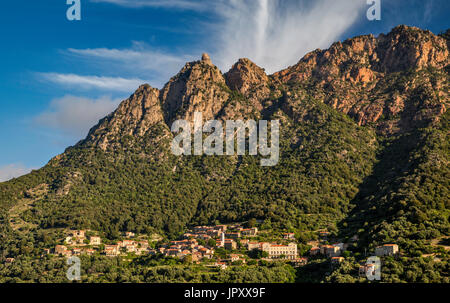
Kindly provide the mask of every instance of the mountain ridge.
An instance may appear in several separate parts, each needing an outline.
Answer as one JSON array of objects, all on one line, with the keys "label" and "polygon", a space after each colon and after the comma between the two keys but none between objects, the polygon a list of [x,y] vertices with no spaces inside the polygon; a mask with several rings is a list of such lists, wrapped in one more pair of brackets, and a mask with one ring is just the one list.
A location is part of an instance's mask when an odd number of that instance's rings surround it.
[{"label": "mountain ridge", "polygon": [[[212,62],[208,55],[204,54],[202,60],[189,62],[160,90],[145,84],[119,106],[118,111],[128,111],[132,115],[146,113],[137,129],[133,131],[128,129],[129,135],[137,134],[141,136],[147,131],[149,126],[161,121],[162,115],[167,127],[176,119],[193,119],[193,111],[202,111],[205,121],[216,118],[224,120],[230,118],[241,119],[249,115],[261,119],[261,113],[267,111],[274,102],[269,98],[271,94],[281,98],[283,92],[276,86],[304,83],[323,89],[314,97],[355,119],[359,125],[375,123],[384,115],[396,116],[400,114],[405,106],[405,93],[372,100],[369,96],[389,75],[410,70],[418,71],[428,68],[443,68],[449,64],[448,39],[417,28],[402,26],[395,27],[388,35],[381,34],[377,39],[372,35],[361,36],[334,43],[328,50],[315,50],[305,55],[297,64],[268,76],[263,69],[247,58],[240,59],[224,75]],[[435,118],[443,114],[449,106],[448,102],[432,104],[421,104],[422,108],[412,109],[417,111],[422,110],[422,116],[412,118],[415,122]],[[448,89],[445,85],[445,77],[441,77],[433,82],[425,83],[427,89],[438,91],[442,99],[449,99]],[[386,133],[399,131],[407,123],[403,120],[382,125],[378,128]],[[248,102],[244,106],[238,102],[234,107],[226,103],[231,99],[240,97]],[[94,134],[99,134],[99,130],[91,130],[85,141],[94,140]],[[149,100],[140,94],[145,92],[149,88],[154,100]],[[344,98],[332,95],[336,91],[345,91]],[[430,99],[431,92],[425,92],[424,98]],[[105,150],[106,140],[98,145]],[[148,106],[153,106],[151,114],[146,112]],[[402,43],[408,45],[403,48],[397,48]],[[108,116],[100,122],[109,121]],[[147,120],[149,125],[142,125]],[[399,52],[405,54],[400,57]],[[106,128],[100,124],[99,128]],[[153,102],[151,105],[144,102]]]}]

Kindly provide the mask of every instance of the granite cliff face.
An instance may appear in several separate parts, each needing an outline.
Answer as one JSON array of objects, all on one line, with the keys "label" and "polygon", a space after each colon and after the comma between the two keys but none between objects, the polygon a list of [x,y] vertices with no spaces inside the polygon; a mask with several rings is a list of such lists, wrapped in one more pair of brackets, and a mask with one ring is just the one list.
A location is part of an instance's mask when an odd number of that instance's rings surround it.
[{"label": "granite cliff face", "polygon": [[371,35],[358,37],[335,43],[327,50],[317,50],[308,54],[295,65],[272,75],[276,83],[292,86],[306,82],[311,89],[306,89],[311,95],[336,109],[350,115],[360,125],[376,123],[379,131],[386,134],[407,131],[416,126],[424,125],[438,118],[448,107],[449,78],[446,72],[449,62],[448,38],[415,28],[400,25],[386,35],[381,34],[377,39]]}]

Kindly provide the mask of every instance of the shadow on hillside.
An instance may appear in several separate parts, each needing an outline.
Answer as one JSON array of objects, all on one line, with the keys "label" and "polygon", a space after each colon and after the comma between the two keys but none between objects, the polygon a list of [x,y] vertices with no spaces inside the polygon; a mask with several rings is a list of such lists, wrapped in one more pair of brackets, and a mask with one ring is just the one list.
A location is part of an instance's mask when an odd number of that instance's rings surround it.
[{"label": "shadow on hillside", "polygon": [[351,237],[358,234],[360,243],[367,244],[372,240],[369,231],[373,231],[375,226],[384,221],[391,222],[402,207],[399,202],[401,198],[400,188],[405,176],[412,174],[417,167],[420,161],[414,160],[413,154],[418,150],[423,143],[420,137],[420,132],[416,130],[412,133],[404,134],[396,138],[387,140],[382,143],[382,147],[373,168],[372,174],[366,177],[359,187],[358,193],[350,203],[352,209],[344,220],[338,223],[341,237],[346,238]]}]

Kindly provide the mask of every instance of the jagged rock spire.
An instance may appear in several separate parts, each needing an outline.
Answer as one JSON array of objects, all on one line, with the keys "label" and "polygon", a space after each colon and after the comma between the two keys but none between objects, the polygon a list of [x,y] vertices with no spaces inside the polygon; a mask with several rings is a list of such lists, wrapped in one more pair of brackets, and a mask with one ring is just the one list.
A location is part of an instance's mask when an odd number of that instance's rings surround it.
[{"label": "jagged rock spire", "polygon": [[201,61],[207,64],[212,65],[212,62],[210,57],[207,53],[203,53],[202,56]]}]

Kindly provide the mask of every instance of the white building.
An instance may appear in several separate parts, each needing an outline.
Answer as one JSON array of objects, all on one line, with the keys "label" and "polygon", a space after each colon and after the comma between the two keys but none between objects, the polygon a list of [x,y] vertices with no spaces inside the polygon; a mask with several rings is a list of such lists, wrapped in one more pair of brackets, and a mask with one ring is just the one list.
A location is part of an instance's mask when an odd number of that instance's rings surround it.
[{"label": "white building", "polygon": [[261,250],[267,252],[269,257],[270,258],[277,259],[281,258],[286,259],[290,259],[292,260],[297,258],[297,244],[293,243],[289,243],[288,245],[283,245],[267,243],[263,243],[261,246]]}]

